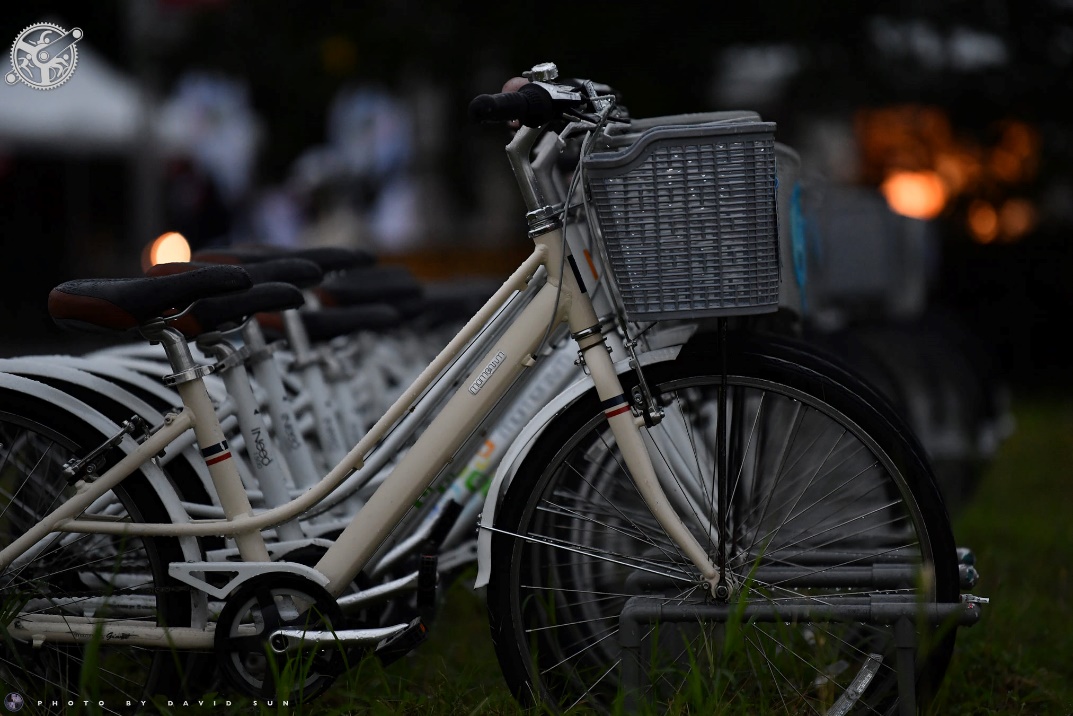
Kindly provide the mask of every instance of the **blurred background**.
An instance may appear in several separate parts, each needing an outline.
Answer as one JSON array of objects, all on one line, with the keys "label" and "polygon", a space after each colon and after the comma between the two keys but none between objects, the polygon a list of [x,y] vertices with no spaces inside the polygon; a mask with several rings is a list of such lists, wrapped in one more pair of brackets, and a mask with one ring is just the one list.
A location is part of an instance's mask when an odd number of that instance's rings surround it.
[{"label": "blurred background", "polygon": [[0,43],[11,43],[26,26],[45,21],[83,30],[76,69],[65,84],[44,92],[20,84],[0,86],[0,209],[4,254],[0,269],[5,356],[60,338],[44,311],[48,290],[67,278],[138,275],[158,236],[179,231],[193,249],[231,243],[362,245],[429,278],[466,274],[501,275],[528,251],[522,210],[503,151],[507,130],[469,125],[467,103],[540,61],[555,61],[564,75],[596,79],[620,89],[633,116],[750,108],[778,124],[777,139],[800,153],[801,175],[813,188],[812,231],[828,238],[809,248],[829,271],[810,274],[823,295],[807,307],[819,325],[837,326],[861,311],[948,312],[969,328],[998,369],[1018,382],[1064,381],[1068,363],[1059,337],[1073,307],[1073,201],[1073,108],[1065,99],[1073,83],[1073,3],[1068,0],[901,2],[896,10],[848,0],[720,4],[683,1],[664,8],[638,2],[466,3],[464,12],[430,0],[369,0],[361,3],[230,0],[51,0],[7,5],[0,15]]}]

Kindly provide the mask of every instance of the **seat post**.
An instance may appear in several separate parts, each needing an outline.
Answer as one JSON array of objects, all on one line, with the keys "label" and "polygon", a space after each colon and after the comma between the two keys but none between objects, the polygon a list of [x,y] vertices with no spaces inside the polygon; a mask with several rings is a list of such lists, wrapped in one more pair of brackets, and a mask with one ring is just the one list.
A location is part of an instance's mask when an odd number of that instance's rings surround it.
[{"label": "seat post", "polygon": [[157,319],[140,327],[141,335],[152,343],[160,343],[164,348],[167,359],[173,371],[173,375],[165,377],[165,382],[171,384],[204,376],[212,372],[211,366],[202,366],[195,360],[187,340],[181,332],[168,326],[163,319]]},{"label": "seat post", "polygon": [[[181,332],[166,326],[164,320],[160,319],[142,327],[141,332],[148,340],[162,344],[174,373],[163,378],[165,384],[175,387],[185,408],[189,409],[194,417],[193,428],[196,439],[226,518],[230,520],[253,516],[253,509],[232,459],[229,446],[210,397],[202,379],[214,371],[215,365],[201,365],[196,362],[186,339]],[[244,561],[271,562],[264,539],[258,530],[246,533],[235,534],[234,540]]]}]

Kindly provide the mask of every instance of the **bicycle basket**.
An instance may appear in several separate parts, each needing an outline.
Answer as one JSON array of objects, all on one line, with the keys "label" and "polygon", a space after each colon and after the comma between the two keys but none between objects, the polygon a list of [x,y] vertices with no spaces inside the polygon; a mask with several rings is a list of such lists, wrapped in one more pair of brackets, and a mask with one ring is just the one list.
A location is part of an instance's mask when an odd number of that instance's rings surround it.
[{"label": "bicycle basket", "polygon": [[583,164],[594,222],[600,236],[621,306],[630,321],[739,315],[772,312],[778,309],[780,272],[776,196],[775,123],[760,121],[754,112],[667,116],[673,123],[658,124],[659,118],[637,121],[629,132],[605,135]]}]

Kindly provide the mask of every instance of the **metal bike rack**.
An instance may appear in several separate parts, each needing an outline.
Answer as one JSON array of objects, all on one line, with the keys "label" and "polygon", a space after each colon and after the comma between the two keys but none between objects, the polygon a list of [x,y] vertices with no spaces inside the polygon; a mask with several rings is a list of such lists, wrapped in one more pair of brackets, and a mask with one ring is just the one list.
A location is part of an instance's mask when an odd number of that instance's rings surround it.
[{"label": "metal bike rack", "polygon": [[979,620],[980,610],[975,602],[922,603],[913,595],[892,595],[837,598],[837,605],[803,597],[798,600],[780,600],[778,605],[766,603],[671,602],[650,596],[638,596],[628,599],[619,617],[619,639],[622,650],[621,677],[625,696],[624,705],[627,713],[637,710],[644,685],[645,672],[642,666],[641,647],[650,625],[657,622],[726,622],[730,620],[745,622],[856,622],[893,625],[897,657],[899,708],[901,714],[911,716],[915,711],[915,654],[917,646],[915,623],[921,621],[933,625],[971,626]]}]

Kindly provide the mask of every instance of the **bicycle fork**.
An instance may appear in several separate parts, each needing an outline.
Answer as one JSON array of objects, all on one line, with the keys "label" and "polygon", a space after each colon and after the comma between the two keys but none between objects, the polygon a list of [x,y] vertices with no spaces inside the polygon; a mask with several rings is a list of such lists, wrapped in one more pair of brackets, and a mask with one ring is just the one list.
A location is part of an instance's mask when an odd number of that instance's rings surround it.
[{"label": "bicycle fork", "polygon": [[620,449],[629,474],[648,508],[664,530],[699,571],[711,594],[716,595],[716,586],[722,582],[722,573],[709,557],[705,549],[685,525],[663,489],[643,437],[644,417],[635,417],[631,405],[612,362],[595,310],[571,271],[564,271],[561,279],[563,287],[572,298],[567,318],[572,337],[577,342],[581,359],[591,375],[606,419]]}]

